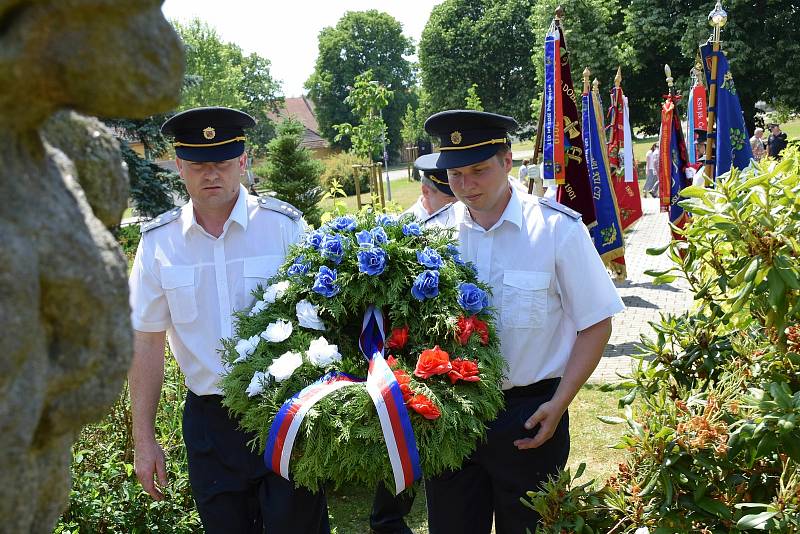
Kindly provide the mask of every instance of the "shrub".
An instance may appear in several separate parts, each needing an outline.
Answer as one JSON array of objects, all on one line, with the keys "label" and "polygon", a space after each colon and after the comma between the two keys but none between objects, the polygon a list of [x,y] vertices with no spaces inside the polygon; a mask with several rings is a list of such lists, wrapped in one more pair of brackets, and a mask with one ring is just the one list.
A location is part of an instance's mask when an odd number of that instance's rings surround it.
[{"label": "shrub", "polygon": [[[667,271],[652,273],[657,284],[685,278],[695,294],[696,308],[679,316],[667,316],[653,326],[656,338],[643,337],[640,356],[644,361],[632,375],[633,389],[620,402],[624,417],[603,417],[604,422],[626,424],[626,433],[616,448],[627,449],[626,460],[599,489],[590,484],[579,485],[566,472],[539,492],[530,492],[526,502],[544,516],[538,532],[608,532],[633,532],[645,526],[652,533],[748,531],[797,532],[800,527],[800,330],[800,178],[800,152],[788,148],[781,163],[769,159],[742,173],[735,171],[719,179],[714,189],[686,188],[682,204],[694,217],[683,233],[685,240],[677,240],[649,254],[669,254],[675,266]],[[641,400],[632,408],[636,396]]]},{"label": "shrub", "polygon": [[369,192],[369,180],[367,170],[354,168],[353,165],[368,165],[369,161],[347,152],[343,152],[334,155],[323,161],[325,168],[320,178],[322,185],[325,190],[329,190],[334,179],[338,181],[345,193],[349,196],[355,195],[355,180],[357,176],[359,180],[360,190],[361,194]]},{"label": "shrub", "polygon": [[169,356],[166,366],[166,374],[159,407],[156,435],[167,456],[168,487],[164,491],[166,498],[158,503],[142,490],[133,469],[132,423],[127,388],[114,405],[110,414],[98,423],[85,427],[73,448],[72,474],[73,478],[69,504],[54,532],[58,534],[93,533],[191,533],[203,531],[195,508],[189,485],[186,454],[182,439],[181,422],[186,389],[176,363]]},{"label": "shrub", "polygon": [[124,226],[120,226],[113,229],[113,233],[123,252],[126,256],[129,262],[133,261],[141,236],[140,227],[137,223]]}]

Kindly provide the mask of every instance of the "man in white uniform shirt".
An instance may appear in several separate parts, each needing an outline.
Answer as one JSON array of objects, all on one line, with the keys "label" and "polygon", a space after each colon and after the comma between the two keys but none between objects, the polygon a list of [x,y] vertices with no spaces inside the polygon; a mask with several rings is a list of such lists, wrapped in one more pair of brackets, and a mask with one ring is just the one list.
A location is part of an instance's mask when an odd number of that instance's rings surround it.
[{"label": "man in white uniform shirt", "polygon": [[433,170],[423,169],[416,167],[424,173],[421,179],[421,194],[417,201],[408,209],[403,213],[410,213],[420,220],[424,220],[445,206],[456,201],[456,200],[448,184],[446,171],[434,169]]},{"label": "man in white uniform shirt", "polygon": [[430,534],[468,533],[489,534],[493,518],[497,534],[535,531],[540,516],[519,503],[519,499],[565,466],[569,451],[568,406],[597,365],[611,333],[611,316],[625,308],[577,213],[549,199],[520,194],[506,178],[513,164],[508,133],[518,127],[515,119],[485,112],[459,110],[437,113],[426,120],[425,131],[442,139],[440,153],[424,156],[426,166],[448,169],[449,183],[459,201],[431,218],[425,223],[456,228],[462,258],[475,264],[479,278],[491,285],[493,292],[490,304],[496,309],[501,351],[509,366],[503,386],[507,406],[488,427],[487,438],[459,469],[426,480]]},{"label": "man in white uniform shirt", "polygon": [[192,201],[160,216],[142,228],[142,237],[130,275],[134,356],[129,374],[135,454],[135,471],[144,489],[156,500],[164,499],[162,490],[167,483],[164,452],[156,440],[154,425],[164,374],[164,354],[166,337],[185,378],[188,390],[183,419],[183,434],[188,456],[190,486],[206,533],[315,533],[329,533],[324,493],[313,494],[268,471],[260,454],[252,452],[248,443],[254,437],[241,431],[222,405],[218,381],[224,370],[220,340],[234,334],[232,312],[248,308],[254,301],[252,291],[276,272],[290,244],[298,240],[305,227],[298,210],[278,200],[250,196],[238,180],[245,171],[244,130],[256,124],[250,115],[227,108],[198,108],[179,113],[164,123],[162,132],[175,137],[176,164]]}]

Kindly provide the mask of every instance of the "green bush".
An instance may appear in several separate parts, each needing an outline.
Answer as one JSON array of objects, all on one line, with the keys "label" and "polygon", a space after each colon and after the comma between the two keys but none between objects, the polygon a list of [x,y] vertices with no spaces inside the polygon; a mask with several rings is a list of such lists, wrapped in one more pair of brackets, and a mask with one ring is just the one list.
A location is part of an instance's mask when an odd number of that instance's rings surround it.
[{"label": "green bush", "polygon": [[126,256],[129,262],[133,261],[141,237],[140,226],[137,224],[130,224],[132,225],[121,226],[114,228],[113,233],[123,252]]},{"label": "green bush", "polygon": [[347,152],[343,152],[334,155],[323,161],[325,168],[320,178],[322,185],[325,190],[329,190],[334,179],[341,185],[346,195],[350,196],[355,195],[355,178],[359,177],[360,192],[363,194],[369,192],[369,179],[366,169],[359,169],[353,168],[353,165],[368,165],[369,161]]},{"label": "green bush", "polygon": [[788,149],[780,163],[770,159],[745,172],[722,176],[714,189],[686,188],[682,204],[694,217],[683,233],[685,239],[647,253],[669,254],[675,266],[667,271],[651,273],[660,284],[683,278],[695,292],[695,308],[679,316],[667,316],[654,326],[655,338],[642,337],[641,364],[631,377],[633,388],[620,402],[624,416],[600,418],[607,422],[626,425],[626,433],[616,447],[628,451],[617,473],[598,488],[593,484],[578,485],[568,472],[522,501],[544,516],[538,532],[605,532],[632,533],[644,526],[653,534],[696,532],[717,533],[736,531],[800,532],[800,265],[800,151]]},{"label": "green bush", "polygon": [[142,490],[134,472],[130,406],[126,387],[108,416],[99,423],[85,427],[73,449],[72,474],[73,478],[69,504],[54,532],[58,534],[95,533],[193,533],[203,531],[195,508],[189,485],[186,454],[181,432],[182,413],[186,391],[181,374],[173,358],[168,356],[165,381],[159,408],[156,435],[167,456],[168,487],[164,491],[166,498],[158,503]]}]

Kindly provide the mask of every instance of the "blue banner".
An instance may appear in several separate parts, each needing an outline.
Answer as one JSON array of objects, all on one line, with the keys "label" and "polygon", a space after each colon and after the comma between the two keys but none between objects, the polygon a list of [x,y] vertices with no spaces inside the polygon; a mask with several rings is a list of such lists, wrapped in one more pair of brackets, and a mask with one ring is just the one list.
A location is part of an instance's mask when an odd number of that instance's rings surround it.
[{"label": "blue banner", "polygon": [[688,219],[688,216],[683,208],[677,204],[683,199],[680,195],[681,190],[690,185],[685,176],[685,169],[687,165],[686,158],[686,148],[684,143],[679,121],[677,115],[673,115],[671,123],[671,133],[669,141],[670,189],[670,195],[669,218],[670,222],[682,229]]},{"label": "blue banner", "polygon": [[561,67],[556,62],[556,48],[559,44],[558,35],[550,32],[546,35],[544,56],[545,68],[544,98],[543,139],[543,179],[548,180],[555,180],[555,166],[556,136],[558,132],[558,127],[556,113],[556,91],[561,89],[556,87],[556,69]]},{"label": "blue banner", "polygon": [[610,172],[605,149],[606,145],[600,105],[598,96],[591,92],[582,95],[582,129],[585,152],[585,159],[590,179],[597,223],[590,231],[596,250],[603,260],[607,263],[624,255],[623,234],[616,197],[610,177]]},{"label": "blue banner", "polygon": [[[748,134],[741,107],[727,59],[722,51],[714,52],[711,42],[708,42],[700,47],[700,51],[709,92],[709,102],[712,91],[716,91],[716,102],[714,111],[709,108],[709,112],[716,111],[716,117],[715,130],[716,134],[715,147],[715,177],[730,171],[731,166],[741,170],[748,166],[752,157],[752,153]],[[711,80],[711,65],[713,56],[717,57],[716,79]]]}]

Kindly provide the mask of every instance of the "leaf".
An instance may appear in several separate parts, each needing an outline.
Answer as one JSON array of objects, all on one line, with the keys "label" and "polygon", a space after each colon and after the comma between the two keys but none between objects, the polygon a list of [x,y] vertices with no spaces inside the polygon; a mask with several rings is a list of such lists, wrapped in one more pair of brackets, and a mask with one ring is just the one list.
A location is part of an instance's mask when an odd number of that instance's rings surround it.
[{"label": "leaf", "polygon": [[671,243],[669,243],[661,247],[650,248],[646,249],[646,253],[647,255],[656,256],[663,254],[671,245]]},{"label": "leaf", "polygon": [[731,510],[724,504],[716,500],[706,497],[701,498],[696,502],[702,509],[714,515],[727,519],[731,519],[732,515]]},{"label": "leaf", "polygon": [[751,514],[744,516],[737,521],[736,526],[739,530],[754,529],[763,530],[766,522],[777,514],[779,512],[762,512],[757,514]]},{"label": "leaf", "polygon": [[610,416],[600,415],[596,418],[607,424],[619,424],[627,422],[624,418],[614,416]]}]

